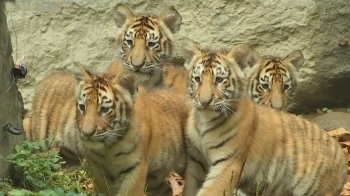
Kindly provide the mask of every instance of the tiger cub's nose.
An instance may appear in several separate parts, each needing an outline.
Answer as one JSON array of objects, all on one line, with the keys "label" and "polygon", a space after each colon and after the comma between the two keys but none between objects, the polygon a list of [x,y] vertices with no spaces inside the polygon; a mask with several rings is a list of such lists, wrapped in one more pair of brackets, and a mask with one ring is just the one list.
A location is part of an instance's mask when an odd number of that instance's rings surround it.
[{"label": "tiger cub's nose", "polygon": [[205,107],[208,107],[212,101],[213,100],[211,97],[210,99],[202,100],[200,100],[201,105]]},{"label": "tiger cub's nose", "polygon": [[94,130],[92,131],[86,132],[82,131],[82,133],[85,138],[89,138],[93,136],[96,132],[96,130]]}]

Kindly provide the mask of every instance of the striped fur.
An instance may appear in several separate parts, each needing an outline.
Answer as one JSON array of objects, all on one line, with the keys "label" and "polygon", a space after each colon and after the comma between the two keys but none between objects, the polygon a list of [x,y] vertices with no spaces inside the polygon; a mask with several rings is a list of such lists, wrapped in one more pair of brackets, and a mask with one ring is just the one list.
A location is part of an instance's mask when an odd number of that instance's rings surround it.
[{"label": "striped fur", "polygon": [[235,57],[238,64],[245,70],[247,83],[247,90],[249,95],[256,103],[280,110],[288,111],[288,109],[291,105],[298,85],[297,84],[299,79],[298,75],[298,71],[304,62],[304,58],[302,52],[298,50],[294,50],[284,58],[273,56],[261,56],[258,52],[243,43],[242,45],[237,46],[239,52],[236,52]]},{"label": "striped fur", "polygon": [[71,159],[76,161],[76,155],[82,157],[84,152],[84,148],[78,137],[77,129],[75,123],[76,119],[75,88],[76,82],[75,78],[71,73],[59,72],[49,75],[37,84],[33,99],[32,108],[27,112],[23,121],[23,126],[27,139],[31,141],[39,140],[43,140],[47,138],[52,138],[55,142],[53,147],[61,147],[61,151],[67,160]]},{"label": "striped fur", "polygon": [[130,76],[121,77],[121,83],[118,78],[105,75],[96,75],[86,71],[85,76],[79,83],[77,90],[77,97],[79,112],[77,118],[78,129],[84,145],[87,149],[87,162],[92,173],[95,187],[98,192],[108,195],[129,196],[143,195],[144,191],[153,196],[162,196],[171,195],[171,191],[165,179],[170,172],[174,171],[181,175],[184,175],[185,160],[184,131],[190,108],[188,104],[189,100],[188,96],[165,89],[152,90],[148,91],[140,87],[136,96],[131,90],[133,85],[124,85],[132,83]]},{"label": "striped fur", "polygon": [[184,55],[187,60],[185,65],[189,70],[190,77],[189,82],[190,93],[193,103],[193,108],[190,114],[188,125],[187,136],[188,160],[186,168],[184,196],[218,196],[231,195],[235,188],[252,187],[251,195],[255,195],[255,190],[260,190],[264,195],[303,196],[335,196],[339,194],[344,184],[346,176],[346,162],[339,143],[318,126],[294,115],[256,104],[250,99],[245,90],[245,81],[244,74],[237,64],[235,59],[237,47],[228,52],[220,51],[202,51],[190,41],[183,48]]},{"label": "striped fur", "polygon": [[[122,4],[120,4],[115,7],[114,14],[117,25],[120,29],[120,32],[118,36],[118,43],[120,43],[121,59],[118,59],[107,68],[107,73],[113,73],[121,67],[135,72],[137,82],[149,89],[159,86],[163,86],[163,77],[168,77],[163,72],[180,72],[176,75],[182,76],[185,71],[182,67],[173,66],[169,65],[165,65],[167,61],[172,54],[174,38],[173,39],[173,34],[179,30],[182,20],[181,16],[175,8],[170,7],[162,11],[159,16],[149,15],[144,14],[138,15],[133,14],[128,7]],[[182,82],[180,89],[184,86],[186,86],[186,82]]]}]

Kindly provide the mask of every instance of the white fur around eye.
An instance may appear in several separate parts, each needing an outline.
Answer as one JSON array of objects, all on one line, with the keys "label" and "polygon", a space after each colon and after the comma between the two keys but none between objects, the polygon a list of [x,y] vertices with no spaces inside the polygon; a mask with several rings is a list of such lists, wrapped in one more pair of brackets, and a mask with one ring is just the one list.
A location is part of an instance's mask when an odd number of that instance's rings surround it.
[{"label": "white fur around eye", "polygon": [[123,40],[125,44],[129,47],[131,47],[133,44],[133,33],[134,32],[130,31],[129,32],[125,34],[124,39],[125,40]]}]

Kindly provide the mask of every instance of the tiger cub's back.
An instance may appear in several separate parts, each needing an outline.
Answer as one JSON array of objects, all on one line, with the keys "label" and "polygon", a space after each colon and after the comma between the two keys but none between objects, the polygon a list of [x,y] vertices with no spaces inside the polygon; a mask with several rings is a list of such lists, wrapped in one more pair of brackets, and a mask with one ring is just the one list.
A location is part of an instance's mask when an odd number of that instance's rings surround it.
[{"label": "tiger cub's back", "polygon": [[[294,115],[257,105],[253,105],[252,112],[248,112],[253,118],[249,121],[256,124],[252,130],[256,133],[251,135],[254,139],[250,141],[250,149],[248,153],[247,162],[242,175],[244,179],[242,183],[250,181],[256,182],[255,186],[249,188],[252,195],[258,189],[266,195],[318,195],[322,193],[326,195],[332,195],[341,191],[346,177],[346,160],[338,142],[317,125]],[[288,188],[282,191],[282,187]],[[289,193],[287,190],[293,190]]]},{"label": "tiger cub's back", "polygon": [[187,91],[187,87],[188,73],[184,66],[170,65],[168,65],[163,68],[164,73],[163,74],[163,80],[164,86],[171,89],[176,91],[180,93],[186,93]]},{"label": "tiger cub's back", "polygon": [[78,139],[75,125],[76,119],[76,111],[75,90],[76,80],[73,74],[64,72],[59,72],[49,75],[39,82],[35,88],[34,96],[32,104],[32,108],[28,111],[23,120],[23,126],[27,139],[32,141],[39,140],[44,140],[48,138],[54,139],[58,146],[69,150],[77,155],[81,155],[83,148]]},{"label": "tiger cub's back", "polygon": [[[136,124],[143,124],[147,123],[149,127],[150,137],[150,157],[156,155],[156,157],[150,158],[150,173],[152,173],[152,168],[160,168],[161,164],[162,164],[164,168],[171,168],[170,165],[181,163],[178,167],[184,167],[184,157],[185,147],[184,140],[185,142],[184,134],[190,109],[189,98],[186,94],[177,92],[169,89],[159,89],[147,90],[140,88],[135,104],[135,110],[137,113],[135,114]],[[183,168],[175,170],[178,172],[182,171],[179,175],[183,175]],[[158,160],[155,162],[152,160]],[[144,120],[149,119],[150,121]]]}]

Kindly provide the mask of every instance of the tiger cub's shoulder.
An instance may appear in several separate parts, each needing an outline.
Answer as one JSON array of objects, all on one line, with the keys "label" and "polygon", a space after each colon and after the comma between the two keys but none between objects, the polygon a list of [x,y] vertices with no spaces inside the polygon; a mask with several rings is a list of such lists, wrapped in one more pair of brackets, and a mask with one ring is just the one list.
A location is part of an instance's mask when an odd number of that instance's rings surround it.
[{"label": "tiger cub's shoulder", "polygon": [[188,72],[184,66],[180,65],[166,65],[163,69],[163,84],[164,86],[181,93],[185,93],[187,92],[187,88]]},{"label": "tiger cub's shoulder", "polygon": [[120,58],[118,58],[111,62],[110,65],[107,67],[106,72],[107,74],[116,75],[122,72],[123,70],[123,60]]},{"label": "tiger cub's shoulder", "polygon": [[[151,107],[166,108],[172,108],[168,110],[170,111],[163,110],[166,112],[171,112],[182,111],[189,112],[190,108],[190,99],[188,95],[182,92],[180,93],[172,88],[164,87],[163,88],[147,89],[139,86],[136,102],[145,107],[150,107],[151,104],[153,106]],[[141,110],[142,112],[142,109],[137,108],[137,110]]]}]

